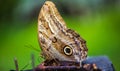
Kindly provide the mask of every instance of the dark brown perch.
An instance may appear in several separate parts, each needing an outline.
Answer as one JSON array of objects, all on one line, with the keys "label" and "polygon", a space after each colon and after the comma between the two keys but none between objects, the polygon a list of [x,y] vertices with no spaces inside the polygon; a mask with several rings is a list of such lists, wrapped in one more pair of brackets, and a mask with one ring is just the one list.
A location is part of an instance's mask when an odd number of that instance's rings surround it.
[{"label": "dark brown perch", "polygon": [[[76,61],[76,63],[74,62],[63,62],[61,63],[60,61],[61,65],[59,66],[55,66],[53,63],[53,66],[51,62],[52,62],[51,60],[49,64],[49,60],[48,62],[44,62],[37,66],[34,71],[115,71],[114,67],[112,63],[107,56],[98,56],[96,57],[89,57],[87,60],[83,61],[83,65],[90,64],[87,68],[83,68],[82,66],[81,69]],[[94,68],[93,65],[94,64],[96,64],[97,68],[98,69],[92,69]],[[33,69],[29,70],[20,70],[23,71],[33,71]],[[15,70],[9,70],[12,71],[17,71]]]},{"label": "dark brown perch", "polygon": [[91,67],[90,69],[86,69],[82,67],[81,68],[76,66],[44,66],[40,65],[34,70],[37,71],[102,71],[99,69],[94,69]]},{"label": "dark brown perch", "polygon": [[59,64],[55,63],[55,61],[53,60],[49,61],[46,61],[40,64],[35,70],[36,71],[102,71],[99,69],[93,69],[96,68],[92,65],[94,64],[89,64],[88,66],[87,65],[87,64],[83,64],[83,66],[86,65],[87,67],[85,67],[87,68],[81,67],[79,66],[79,62],[75,62],[65,61],[59,61]]},{"label": "dark brown perch", "polygon": [[[84,61],[83,60],[83,67],[79,68],[81,67],[79,67],[77,61],[76,63],[74,62],[63,62],[61,63],[60,61],[61,65],[66,65],[64,66],[55,66],[51,65],[52,64],[51,63],[48,63],[49,64],[51,64],[50,65],[47,66],[47,65],[47,62],[43,62],[42,64],[38,65],[38,67],[36,67],[35,71],[115,71],[115,70],[112,63],[107,56],[99,56],[95,57],[90,57]],[[86,67],[88,68],[84,68],[84,65],[88,64],[90,65],[88,66]],[[94,64],[97,66],[97,69],[95,69]]]},{"label": "dark brown perch", "polygon": [[77,66],[40,66],[36,68],[35,71],[87,71],[82,68],[81,69],[76,67]]}]

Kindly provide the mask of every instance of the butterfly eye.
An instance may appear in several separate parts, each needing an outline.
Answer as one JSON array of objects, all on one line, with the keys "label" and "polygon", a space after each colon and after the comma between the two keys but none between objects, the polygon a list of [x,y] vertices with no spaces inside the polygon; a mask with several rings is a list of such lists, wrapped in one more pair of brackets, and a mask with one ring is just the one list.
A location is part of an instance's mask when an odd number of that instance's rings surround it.
[{"label": "butterfly eye", "polygon": [[70,54],[71,56],[73,52],[71,47],[67,46],[65,46],[64,49],[64,53],[69,56]]}]

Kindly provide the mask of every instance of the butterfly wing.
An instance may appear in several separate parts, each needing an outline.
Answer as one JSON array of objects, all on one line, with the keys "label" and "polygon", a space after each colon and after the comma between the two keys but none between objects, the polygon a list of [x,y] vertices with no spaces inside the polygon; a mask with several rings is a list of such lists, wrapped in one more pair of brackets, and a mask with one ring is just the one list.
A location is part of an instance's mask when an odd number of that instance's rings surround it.
[{"label": "butterfly wing", "polygon": [[84,40],[79,36],[78,35],[76,32],[71,30],[67,28],[65,23],[61,16],[60,15],[54,4],[50,1],[46,1],[44,5],[43,5],[39,14],[38,21],[38,37],[39,41],[43,54],[44,58],[49,60],[53,59],[57,59],[56,58],[61,61],[76,61],[80,62],[82,60],[86,58],[87,54],[87,49],[85,44],[86,44]]},{"label": "butterfly wing", "polygon": [[56,36],[60,30],[65,30],[66,29],[66,25],[59,13],[54,4],[50,1],[46,1],[44,5],[43,5],[39,14],[38,21],[38,35],[41,48],[43,52],[44,57],[47,59],[51,59],[56,58],[52,55],[53,53],[47,50],[51,49],[54,51],[56,50],[54,49],[52,49],[52,43],[53,42],[57,41],[55,40],[57,39],[53,37]]}]

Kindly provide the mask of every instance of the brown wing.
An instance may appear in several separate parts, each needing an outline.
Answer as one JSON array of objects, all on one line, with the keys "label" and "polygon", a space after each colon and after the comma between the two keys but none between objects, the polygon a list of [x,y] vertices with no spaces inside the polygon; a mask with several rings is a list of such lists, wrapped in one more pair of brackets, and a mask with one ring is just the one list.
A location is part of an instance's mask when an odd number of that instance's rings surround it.
[{"label": "brown wing", "polygon": [[40,13],[39,12],[38,23],[38,36],[39,42],[43,52],[43,56],[44,55],[46,59],[50,59],[55,57],[52,57],[50,50],[49,53],[47,50],[51,48],[52,42],[53,41],[55,40],[54,37],[60,30],[66,29],[66,25],[59,13],[54,4],[50,1],[46,1],[42,7]]}]

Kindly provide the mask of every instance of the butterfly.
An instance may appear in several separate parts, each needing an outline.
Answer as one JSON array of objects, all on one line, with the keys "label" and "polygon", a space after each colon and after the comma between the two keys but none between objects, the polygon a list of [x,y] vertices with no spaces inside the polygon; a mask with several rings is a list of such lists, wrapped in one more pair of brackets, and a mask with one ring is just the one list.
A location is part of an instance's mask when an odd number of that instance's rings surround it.
[{"label": "butterfly", "polygon": [[87,52],[88,50],[86,46],[86,41],[77,33],[75,31],[71,29],[67,28],[66,24],[61,16],[58,11],[54,3],[50,1],[46,1],[42,7],[39,14],[38,19],[38,38],[39,42],[42,52],[43,57],[47,60],[51,60],[56,59],[60,61],[67,61],[80,62],[80,63],[84,60],[85,60],[87,56]]}]

